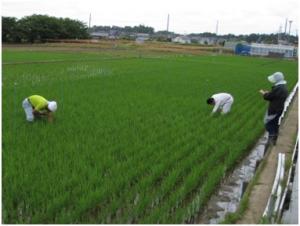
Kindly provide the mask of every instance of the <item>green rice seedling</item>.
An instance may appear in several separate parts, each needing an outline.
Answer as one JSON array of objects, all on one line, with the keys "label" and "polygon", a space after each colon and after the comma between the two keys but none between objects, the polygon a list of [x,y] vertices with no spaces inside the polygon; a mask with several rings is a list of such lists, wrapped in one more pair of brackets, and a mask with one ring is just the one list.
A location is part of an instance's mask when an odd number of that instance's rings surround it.
[{"label": "green rice seedling", "polygon": [[[283,71],[288,82],[288,90],[292,89],[297,80],[297,64],[292,61],[251,58],[242,58],[234,56],[182,56],[165,55],[159,58],[134,58],[135,51],[111,52],[82,52],[75,54],[71,51],[30,51],[4,49],[3,53],[2,100],[3,144],[2,149],[3,223],[180,223],[189,222],[201,209],[228,170],[236,165],[263,131],[262,119],[267,106],[257,91],[262,88],[269,89],[270,85],[265,76],[279,70]],[[48,124],[42,120],[29,124],[25,121],[25,117],[21,104],[24,98],[32,94],[40,94],[50,99],[57,99],[59,107],[53,124]],[[206,98],[217,92],[231,92],[235,99],[231,112],[224,116],[210,117],[211,108],[206,103]]]}]

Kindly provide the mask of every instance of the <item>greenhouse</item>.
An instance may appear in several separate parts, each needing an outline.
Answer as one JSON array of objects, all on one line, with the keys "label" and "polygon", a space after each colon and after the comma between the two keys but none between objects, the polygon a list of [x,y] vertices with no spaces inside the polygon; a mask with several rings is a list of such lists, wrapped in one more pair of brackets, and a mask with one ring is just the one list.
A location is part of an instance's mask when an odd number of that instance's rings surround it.
[{"label": "greenhouse", "polygon": [[293,46],[283,45],[276,45],[266,44],[252,43],[251,46],[250,55],[269,56],[275,56],[280,57],[291,58],[297,55],[297,48]]}]

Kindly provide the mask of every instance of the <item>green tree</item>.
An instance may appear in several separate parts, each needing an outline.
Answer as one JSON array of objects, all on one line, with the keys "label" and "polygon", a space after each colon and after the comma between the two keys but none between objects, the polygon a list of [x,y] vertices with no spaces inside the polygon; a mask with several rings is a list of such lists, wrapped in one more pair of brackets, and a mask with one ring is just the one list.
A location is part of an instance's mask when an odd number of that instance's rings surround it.
[{"label": "green tree", "polygon": [[64,18],[66,19],[62,19],[61,22],[63,27],[62,37],[60,38],[68,38],[73,39],[71,38],[81,39],[88,38],[89,36],[87,32],[87,26],[81,22],[76,20],[72,20],[68,18]]},{"label": "green tree", "polygon": [[140,26],[135,26],[133,27],[133,31],[139,33],[144,33],[153,34],[154,32],[154,28],[142,25],[138,25]]},{"label": "green tree", "polygon": [[259,40],[259,35],[257,34],[250,34],[250,35],[246,37],[246,41],[249,43],[256,42]]},{"label": "green tree", "polygon": [[45,15],[33,15],[24,17],[18,21],[21,39],[32,43],[35,42],[42,42],[48,39],[67,39],[78,38],[76,39],[88,38],[87,28],[86,25],[79,21],[66,18],[60,18],[52,17]]},{"label": "green tree", "polygon": [[15,17],[2,17],[2,42],[15,42],[18,40],[17,31],[18,27],[17,20]]}]

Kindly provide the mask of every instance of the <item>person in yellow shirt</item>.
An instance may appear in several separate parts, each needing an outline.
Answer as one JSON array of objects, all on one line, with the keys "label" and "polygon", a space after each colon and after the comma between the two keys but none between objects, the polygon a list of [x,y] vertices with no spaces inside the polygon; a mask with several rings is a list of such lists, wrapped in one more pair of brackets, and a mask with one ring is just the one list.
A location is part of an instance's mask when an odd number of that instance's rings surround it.
[{"label": "person in yellow shirt", "polygon": [[34,118],[38,118],[42,116],[46,116],[47,117],[49,122],[53,122],[53,114],[57,109],[57,105],[56,101],[49,101],[43,97],[39,95],[33,95],[24,99],[22,105],[26,115],[26,120],[29,122],[33,122]]}]

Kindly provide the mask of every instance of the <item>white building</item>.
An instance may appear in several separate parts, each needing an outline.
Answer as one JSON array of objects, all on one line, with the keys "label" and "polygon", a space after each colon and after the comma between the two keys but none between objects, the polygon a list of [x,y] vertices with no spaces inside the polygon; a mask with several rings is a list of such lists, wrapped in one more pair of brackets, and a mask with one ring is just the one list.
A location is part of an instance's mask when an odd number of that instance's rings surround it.
[{"label": "white building", "polygon": [[198,43],[204,45],[215,45],[217,43],[217,39],[214,37],[201,37],[198,39]]},{"label": "white building", "polygon": [[150,39],[150,35],[146,33],[137,33],[136,36],[136,42],[139,44],[145,43],[143,42],[146,41]]},{"label": "white building", "polygon": [[109,33],[107,32],[94,32],[90,33],[90,35],[93,39],[102,38],[109,38]]},{"label": "white building", "polygon": [[175,42],[183,44],[190,44],[191,43],[191,39],[187,36],[178,36],[174,38],[173,37],[172,42]]},{"label": "white building", "polygon": [[279,56],[283,57],[288,58],[294,57],[297,51],[297,48],[293,46],[283,45],[262,44],[257,43],[251,43],[250,55],[261,56]]}]

